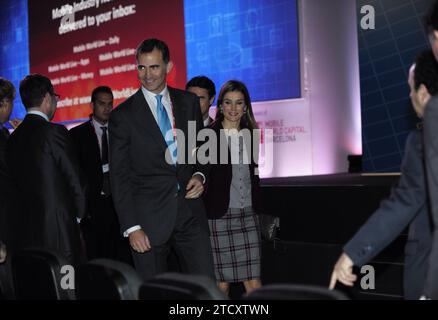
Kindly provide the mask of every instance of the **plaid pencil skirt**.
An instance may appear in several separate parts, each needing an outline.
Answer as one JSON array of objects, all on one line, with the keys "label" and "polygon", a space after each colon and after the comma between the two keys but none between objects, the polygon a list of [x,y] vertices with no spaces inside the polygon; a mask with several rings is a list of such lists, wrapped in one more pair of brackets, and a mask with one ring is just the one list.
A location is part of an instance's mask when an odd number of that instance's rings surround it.
[{"label": "plaid pencil skirt", "polygon": [[258,217],[251,207],[240,209],[230,208],[222,218],[208,221],[210,229],[210,238],[215,267],[216,280],[222,282],[238,282],[250,280],[260,279],[260,271],[261,241]]}]

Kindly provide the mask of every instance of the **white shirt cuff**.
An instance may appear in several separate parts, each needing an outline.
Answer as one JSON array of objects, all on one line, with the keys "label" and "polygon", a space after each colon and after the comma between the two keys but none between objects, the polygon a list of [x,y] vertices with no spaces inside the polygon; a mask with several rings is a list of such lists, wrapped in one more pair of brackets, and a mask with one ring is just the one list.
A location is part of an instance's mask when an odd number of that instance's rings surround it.
[{"label": "white shirt cuff", "polygon": [[81,218],[76,217],[77,223],[80,224],[81,222]]},{"label": "white shirt cuff", "polygon": [[206,180],[205,175],[201,172],[195,172],[192,176],[192,177],[196,175],[201,175],[203,179],[203,184],[205,184]]},{"label": "white shirt cuff", "polygon": [[141,229],[141,226],[139,225],[135,225],[137,226],[134,226],[126,230],[123,234],[124,237],[129,237],[129,233],[130,234],[133,232]]}]

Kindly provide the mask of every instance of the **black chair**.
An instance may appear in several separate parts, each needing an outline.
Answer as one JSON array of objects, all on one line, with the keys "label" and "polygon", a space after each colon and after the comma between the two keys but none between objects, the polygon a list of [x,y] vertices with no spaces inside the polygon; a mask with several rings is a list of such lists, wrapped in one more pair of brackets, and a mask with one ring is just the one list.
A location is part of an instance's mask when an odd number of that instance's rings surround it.
[{"label": "black chair", "polygon": [[140,289],[139,296],[140,300],[225,300],[227,299],[223,293],[219,290],[215,282],[210,278],[203,276],[191,275],[176,273],[165,273],[159,275],[143,284]]},{"label": "black chair", "polygon": [[[19,251],[12,255],[12,272],[16,299],[21,300],[71,300],[75,299],[74,283],[70,283],[66,277],[69,277],[69,273],[61,269],[65,266],[69,266],[66,260],[57,253],[45,249],[37,248],[28,248]],[[66,274],[61,274],[62,270]]]},{"label": "black chair", "polygon": [[107,259],[95,259],[79,267],[76,276],[76,294],[78,300],[137,300],[139,291],[142,281],[134,269],[130,266],[124,263]]},{"label": "black chair", "polygon": [[327,288],[318,286],[308,285],[280,284],[269,284],[261,287],[242,297],[243,300],[350,300],[347,296],[340,292],[335,290],[330,290]]}]

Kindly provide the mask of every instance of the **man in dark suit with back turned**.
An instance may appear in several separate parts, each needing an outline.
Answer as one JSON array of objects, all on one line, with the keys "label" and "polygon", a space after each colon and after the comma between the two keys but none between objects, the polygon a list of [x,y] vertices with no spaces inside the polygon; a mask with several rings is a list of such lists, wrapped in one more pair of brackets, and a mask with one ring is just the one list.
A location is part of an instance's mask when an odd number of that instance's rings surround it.
[{"label": "man in dark suit with back turned", "polygon": [[25,77],[20,83],[20,95],[27,112],[26,116],[21,124],[12,134],[8,142],[6,158],[12,179],[16,182],[23,207],[18,217],[17,222],[18,229],[16,230],[19,248],[28,247],[42,247],[56,252],[64,257],[70,264],[75,265],[83,260],[79,229],[77,218],[83,218],[85,214],[85,198],[83,185],[80,180],[79,167],[74,149],[67,130],[64,126],[56,124],[50,122],[56,110],[58,97],[49,79],[39,74],[33,74]]},{"label": "man in dark suit with back turned", "polygon": [[0,198],[0,263],[4,261],[3,256],[6,257],[6,248],[3,242],[6,242],[10,232],[8,216],[12,214],[13,205],[11,195],[12,187],[6,162],[6,145],[10,135],[8,129],[3,125],[9,120],[13,105],[13,101],[15,97],[15,89],[12,83],[6,79],[0,78],[0,191],[1,189]]},{"label": "man in dark suit with back turned", "polygon": [[[188,139],[190,121],[196,122],[196,132],[203,126],[198,99],[194,94],[166,86],[166,76],[173,69],[168,47],[162,40],[149,39],[142,42],[137,49],[136,56],[138,68],[138,77],[142,85],[138,91],[119,106],[111,113],[109,125],[110,139],[111,188],[116,209],[124,235],[128,237],[132,248],[135,267],[145,280],[159,273],[167,271],[167,258],[170,247],[175,249],[183,272],[204,275],[214,278],[213,263],[209,241],[209,231],[201,196],[205,179],[202,166],[194,168],[180,156],[185,151],[186,156],[189,145],[184,139],[176,139],[174,132],[181,130]],[[174,146],[178,147],[178,160],[175,154]]]},{"label": "man in dark suit with back turned", "polygon": [[[424,290],[425,298],[438,300],[438,130],[438,96],[434,96],[429,102],[424,117],[424,142],[425,162],[427,174],[428,193],[433,221],[433,242],[429,260],[429,265]],[[435,1],[427,13],[425,20],[425,24],[430,44],[436,59],[438,62],[438,1]]]},{"label": "man in dark suit with back turned", "polygon": [[85,240],[88,260],[99,258],[107,258],[131,264],[132,260],[128,241],[121,236],[119,223],[114,207],[110,191],[109,166],[108,121],[113,105],[113,94],[111,88],[104,86],[99,86],[92,91],[91,102],[92,113],[89,121],[75,127],[69,131],[72,138],[78,155],[79,163],[87,179],[88,190],[87,195],[88,211],[89,215],[81,221],[81,227]]},{"label": "man in dark suit with back turned", "polygon": [[[432,242],[432,229],[428,201],[426,179],[426,172],[424,164],[422,130],[418,129],[410,133],[407,139],[404,157],[401,168],[401,176],[398,185],[394,187],[389,198],[383,201],[380,206],[361,228],[343,248],[344,253],[340,256],[333,270],[330,286],[333,289],[337,280],[348,286],[352,286],[358,277],[352,273],[353,265],[360,267],[368,262],[388,245],[409,225],[409,234],[405,249],[404,282],[404,295],[406,299],[419,299],[422,295],[428,267],[428,263]],[[431,51],[426,51],[417,56],[415,65],[411,68],[408,81],[411,89],[410,95],[413,107],[419,117],[422,118],[431,95],[436,95],[438,91],[438,65]]]}]

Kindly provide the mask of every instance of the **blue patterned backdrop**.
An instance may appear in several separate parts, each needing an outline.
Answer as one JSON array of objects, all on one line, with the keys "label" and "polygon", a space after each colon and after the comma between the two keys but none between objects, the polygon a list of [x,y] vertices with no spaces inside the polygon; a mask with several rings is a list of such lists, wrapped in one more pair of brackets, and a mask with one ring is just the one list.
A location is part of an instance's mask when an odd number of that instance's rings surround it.
[{"label": "blue patterned backdrop", "polygon": [[429,47],[427,37],[423,28],[423,16],[434,0],[358,0],[358,7],[365,5],[371,5],[375,7],[376,19],[376,30],[363,30],[359,27],[359,53],[362,117],[363,167],[364,172],[384,172],[399,171],[407,136],[420,120],[416,116],[412,109],[409,97],[409,88],[407,84],[408,70],[418,52]]},{"label": "blue patterned backdrop", "polygon": [[248,87],[252,100],[257,101],[276,100],[301,97],[297,3],[296,0],[185,0],[185,22],[188,78],[203,74],[211,78],[219,89],[222,84],[231,78],[242,80]]},{"label": "blue patterned backdrop", "polygon": [[1,0],[2,6],[0,12],[0,76],[5,78],[13,82],[17,90],[17,96],[15,101],[11,119],[16,118],[22,119],[25,115],[25,111],[20,99],[18,91],[20,80],[29,73],[29,58],[28,35],[28,27],[27,0]]}]

